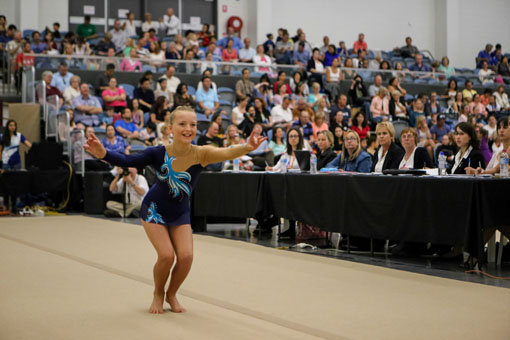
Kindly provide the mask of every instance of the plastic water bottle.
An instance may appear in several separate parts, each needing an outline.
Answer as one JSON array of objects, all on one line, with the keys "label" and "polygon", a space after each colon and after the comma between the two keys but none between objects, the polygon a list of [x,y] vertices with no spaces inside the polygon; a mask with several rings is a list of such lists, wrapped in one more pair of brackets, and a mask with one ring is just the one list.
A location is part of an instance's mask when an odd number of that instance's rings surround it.
[{"label": "plastic water bottle", "polygon": [[508,172],[509,160],[506,150],[503,150],[500,155],[500,161],[499,159],[500,169],[500,177],[507,177],[509,176]]},{"label": "plastic water bottle", "polygon": [[233,172],[239,172],[240,170],[240,162],[239,158],[235,158],[233,161]]},{"label": "plastic water bottle", "polygon": [[288,162],[288,158],[286,154],[285,154],[280,157],[282,157],[281,160],[282,164],[281,171],[282,173],[286,173],[287,171]]},{"label": "plastic water bottle", "polygon": [[442,152],[441,152],[438,157],[438,168],[439,176],[443,176],[446,175],[447,162],[447,158],[445,154]]},{"label": "plastic water bottle", "polygon": [[310,173],[313,174],[317,174],[317,158],[315,154],[313,152],[310,159]]}]

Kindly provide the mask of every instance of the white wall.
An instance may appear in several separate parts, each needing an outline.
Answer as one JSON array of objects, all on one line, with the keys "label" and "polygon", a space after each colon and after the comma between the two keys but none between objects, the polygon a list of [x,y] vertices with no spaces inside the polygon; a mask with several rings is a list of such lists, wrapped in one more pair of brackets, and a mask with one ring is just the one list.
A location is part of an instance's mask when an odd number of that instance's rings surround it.
[{"label": "white wall", "polygon": [[59,22],[61,26],[61,31],[68,31],[68,0],[0,0],[0,12],[6,16],[9,24],[15,24],[20,30],[31,29],[43,30],[47,25],[51,30],[53,22]]},{"label": "white wall", "polygon": [[[248,4],[248,1],[252,2],[256,2],[258,0],[218,0],[217,2],[218,6],[217,11],[218,33],[218,40],[225,36],[226,32],[226,27],[228,19],[232,16],[236,16],[240,17],[243,21],[243,26],[241,32],[241,36],[243,37],[248,35],[248,26],[255,27],[257,20],[255,13],[250,13],[250,7],[253,7],[253,5]],[[222,11],[224,6],[226,6],[226,12]],[[250,21],[250,24],[247,22]]]}]

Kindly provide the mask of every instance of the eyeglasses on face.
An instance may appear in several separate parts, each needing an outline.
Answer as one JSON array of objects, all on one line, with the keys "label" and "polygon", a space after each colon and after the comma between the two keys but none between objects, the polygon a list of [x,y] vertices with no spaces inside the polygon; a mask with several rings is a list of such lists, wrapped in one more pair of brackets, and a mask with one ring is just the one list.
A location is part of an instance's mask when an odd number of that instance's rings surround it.
[{"label": "eyeglasses on face", "polygon": [[299,136],[297,135],[289,135],[289,138],[299,138]]},{"label": "eyeglasses on face", "polygon": [[354,137],[349,137],[344,139],[346,140],[344,141],[356,141],[358,140]]}]

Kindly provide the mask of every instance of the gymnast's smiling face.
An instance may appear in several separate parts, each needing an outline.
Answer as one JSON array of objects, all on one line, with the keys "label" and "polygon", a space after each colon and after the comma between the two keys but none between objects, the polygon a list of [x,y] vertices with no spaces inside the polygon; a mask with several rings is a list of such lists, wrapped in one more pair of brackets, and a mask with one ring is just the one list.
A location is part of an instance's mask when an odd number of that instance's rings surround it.
[{"label": "gymnast's smiling face", "polygon": [[191,143],[196,136],[197,128],[197,118],[195,113],[191,110],[183,110],[178,108],[172,113],[173,117],[171,119],[170,130],[173,135],[173,139],[178,142],[185,143]]}]

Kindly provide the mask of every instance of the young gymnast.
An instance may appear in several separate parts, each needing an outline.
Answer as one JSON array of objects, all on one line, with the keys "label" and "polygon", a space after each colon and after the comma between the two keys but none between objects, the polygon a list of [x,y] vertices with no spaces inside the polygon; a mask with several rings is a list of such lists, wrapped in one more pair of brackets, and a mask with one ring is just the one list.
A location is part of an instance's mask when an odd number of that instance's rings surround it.
[{"label": "young gymnast", "polygon": [[[111,164],[124,167],[142,167],[150,164],[156,167],[158,180],[151,188],[143,200],[140,213],[141,222],[149,239],[157,252],[157,259],[153,270],[155,287],[153,301],[148,312],[159,314],[163,313],[163,304],[165,300],[169,303],[173,312],[179,313],[187,311],[177,300],[176,293],[190,271],[193,257],[193,244],[190,220],[190,195],[197,182],[200,173],[205,165],[234,159],[255,150],[267,138],[263,137],[254,138],[253,133],[246,144],[227,148],[216,148],[209,146],[197,146],[192,144],[197,132],[197,120],[195,112],[191,108],[179,107],[171,113],[170,128],[173,135],[173,142],[166,146],[151,147],[138,154],[129,155],[113,152],[107,152],[95,135],[91,135],[84,146],[85,150],[99,159],[103,159]],[[176,262],[173,268],[165,298],[165,287],[176,256]]]}]

